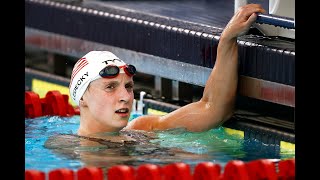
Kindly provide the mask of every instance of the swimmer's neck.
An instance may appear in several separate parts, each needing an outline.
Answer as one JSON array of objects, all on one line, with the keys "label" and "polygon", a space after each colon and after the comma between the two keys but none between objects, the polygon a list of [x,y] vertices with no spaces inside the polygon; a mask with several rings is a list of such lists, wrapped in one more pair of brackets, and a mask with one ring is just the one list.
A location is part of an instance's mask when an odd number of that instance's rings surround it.
[{"label": "swimmer's neck", "polygon": [[119,133],[121,129],[117,128],[116,129],[114,128],[94,128],[96,129],[90,128],[83,128],[80,124],[80,126],[77,132],[77,135],[84,136],[90,135],[92,134],[103,133],[107,132],[114,133]]},{"label": "swimmer's neck", "polygon": [[118,132],[124,127],[120,126],[116,127],[109,126],[93,118],[89,115],[83,114],[80,118],[80,125],[77,134],[82,136],[86,136],[92,134],[108,132]]}]

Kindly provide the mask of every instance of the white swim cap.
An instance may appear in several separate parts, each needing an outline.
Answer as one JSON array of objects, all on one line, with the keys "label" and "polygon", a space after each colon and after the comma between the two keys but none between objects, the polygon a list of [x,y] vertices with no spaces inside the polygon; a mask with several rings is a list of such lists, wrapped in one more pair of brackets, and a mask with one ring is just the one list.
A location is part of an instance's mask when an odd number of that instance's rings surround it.
[{"label": "white swim cap", "polygon": [[[71,97],[75,103],[79,106],[79,102],[80,100],[87,88],[90,83],[91,82],[97,79],[102,78],[99,74],[99,72],[107,66],[111,65],[119,67],[127,66],[125,65],[127,64],[112,53],[108,51],[91,51],[77,61],[72,71],[70,83],[69,88],[69,92]],[[124,73],[123,69],[120,68],[120,73]]]}]

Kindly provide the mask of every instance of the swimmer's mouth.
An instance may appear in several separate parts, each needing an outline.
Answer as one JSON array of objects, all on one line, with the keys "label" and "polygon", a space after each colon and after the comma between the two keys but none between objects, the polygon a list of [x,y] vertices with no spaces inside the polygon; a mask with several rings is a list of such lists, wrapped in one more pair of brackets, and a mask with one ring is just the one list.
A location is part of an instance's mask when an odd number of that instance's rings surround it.
[{"label": "swimmer's mouth", "polygon": [[120,109],[114,112],[119,113],[124,113],[124,114],[129,112],[129,109],[127,108],[124,108]]}]

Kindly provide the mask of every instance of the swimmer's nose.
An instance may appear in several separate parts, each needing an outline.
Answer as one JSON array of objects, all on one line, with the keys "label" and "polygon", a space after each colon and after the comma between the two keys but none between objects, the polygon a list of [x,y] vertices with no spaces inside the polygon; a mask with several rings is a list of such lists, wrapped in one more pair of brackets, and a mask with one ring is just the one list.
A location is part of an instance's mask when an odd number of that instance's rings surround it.
[{"label": "swimmer's nose", "polygon": [[132,97],[132,92],[127,90],[125,87],[121,87],[123,88],[120,88],[118,96],[119,97],[119,101],[122,102],[128,103]]}]

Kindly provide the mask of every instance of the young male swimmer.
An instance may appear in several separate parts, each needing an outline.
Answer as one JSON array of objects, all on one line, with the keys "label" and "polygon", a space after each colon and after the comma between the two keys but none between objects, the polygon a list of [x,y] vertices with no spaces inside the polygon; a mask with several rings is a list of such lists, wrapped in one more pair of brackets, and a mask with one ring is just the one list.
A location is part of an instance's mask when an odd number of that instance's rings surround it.
[{"label": "young male swimmer", "polygon": [[128,122],[130,115],[134,97],[133,88],[134,84],[133,77],[136,71],[134,65],[129,65],[112,53],[107,51],[91,51],[81,58],[75,65],[71,76],[70,89],[70,96],[80,108],[80,126],[78,130],[78,135],[84,136],[96,133],[105,132],[118,132],[121,130],[142,130],[146,131],[161,130],[176,128],[184,128],[189,131],[196,132],[205,131],[219,126],[231,117],[233,113],[237,87],[238,77],[238,50],[237,37],[246,33],[257,18],[256,13],[266,13],[260,4],[249,4],[239,8],[231,19],[223,31],[219,41],[215,65],[206,83],[202,98],[197,102],[191,103],[163,116],[147,115],[138,117],[132,121]]}]

